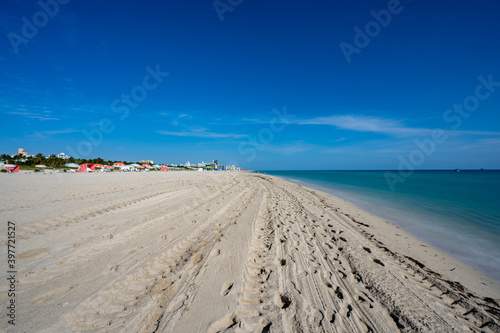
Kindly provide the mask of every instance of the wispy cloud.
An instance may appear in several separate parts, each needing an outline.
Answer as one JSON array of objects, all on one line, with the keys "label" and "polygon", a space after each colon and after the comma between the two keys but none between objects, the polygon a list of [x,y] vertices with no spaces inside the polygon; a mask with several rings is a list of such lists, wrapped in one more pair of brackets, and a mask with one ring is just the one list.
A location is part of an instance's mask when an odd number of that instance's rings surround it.
[{"label": "wispy cloud", "polygon": [[286,155],[290,155],[307,151],[317,148],[317,145],[307,143],[302,140],[291,142],[285,142],[280,144],[274,145],[266,145],[264,150],[272,152]]},{"label": "wispy cloud", "polygon": [[188,137],[215,138],[243,138],[248,136],[244,134],[228,133],[221,133],[211,132],[204,128],[193,128],[183,131],[167,131],[161,130],[157,131],[158,134],[165,135],[173,136]]},{"label": "wispy cloud", "polygon": [[485,138],[487,139],[482,139],[476,140],[473,142],[469,144],[457,145],[454,150],[461,151],[466,151],[477,150],[497,152],[500,151],[500,138]]},{"label": "wispy cloud", "polygon": [[27,135],[26,138],[43,139],[53,135],[66,134],[70,133],[81,132],[81,130],[78,130],[70,128],[69,129],[53,130],[41,131],[37,131],[30,135]]},{"label": "wispy cloud", "polygon": [[18,109],[18,111],[11,111],[5,112],[6,114],[17,115],[32,119],[37,119],[42,121],[51,120],[61,120],[58,118],[54,117],[50,115],[50,111],[48,114],[47,112],[41,113],[28,112],[23,109]]},{"label": "wispy cloud", "polygon": [[190,114],[184,113],[177,114],[177,112],[160,112],[159,114],[160,116],[168,118],[170,120],[170,124],[177,126],[183,122],[187,120],[189,120],[193,118]]},{"label": "wispy cloud", "polygon": [[406,126],[400,121],[393,119],[383,118],[370,116],[354,115],[333,115],[335,116],[324,117],[320,117],[309,119],[295,120],[294,123],[301,125],[327,125],[336,127],[342,129],[351,130],[361,132],[366,132],[379,133],[391,135],[402,136],[421,134],[431,131],[432,130],[421,128],[411,128]]},{"label": "wispy cloud", "polygon": [[[371,116],[357,115],[334,115],[334,116],[311,118],[312,119],[298,119],[291,121],[295,124],[300,125],[324,125],[333,126],[340,129],[349,130],[360,132],[367,132],[385,134],[385,135],[401,137],[418,136],[431,134],[436,128],[418,128],[407,126],[401,120]],[[500,135],[500,132],[488,131],[464,130],[446,130],[444,125],[443,128],[444,132],[449,135]]]}]

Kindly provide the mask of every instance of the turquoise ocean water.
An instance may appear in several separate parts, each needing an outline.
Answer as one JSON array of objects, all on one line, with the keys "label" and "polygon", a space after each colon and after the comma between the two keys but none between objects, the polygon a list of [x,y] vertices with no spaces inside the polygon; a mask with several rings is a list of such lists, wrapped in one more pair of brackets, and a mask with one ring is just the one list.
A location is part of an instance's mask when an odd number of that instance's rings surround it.
[{"label": "turquoise ocean water", "polygon": [[400,226],[416,236],[456,257],[500,282],[500,170],[486,170],[482,171],[464,170],[459,172],[439,170],[440,171],[416,171],[402,182],[397,183],[391,190],[385,176],[386,171],[260,171],[263,173],[278,176],[293,182],[327,192],[349,201],[374,214],[382,217]]}]

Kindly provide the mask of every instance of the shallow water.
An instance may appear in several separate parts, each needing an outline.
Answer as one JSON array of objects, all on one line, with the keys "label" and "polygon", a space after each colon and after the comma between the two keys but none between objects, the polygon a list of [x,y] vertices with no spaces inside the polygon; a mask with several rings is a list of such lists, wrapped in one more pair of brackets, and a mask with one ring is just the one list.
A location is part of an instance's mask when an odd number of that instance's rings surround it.
[{"label": "shallow water", "polygon": [[440,171],[416,171],[402,182],[391,188],[386,179],[386,171],[260,171],[271,175],[275,175],[300,184],[322,190],[350,201],[367,210],[391,221],[431,244],[442,249],[500,282],[500,170],[469,171],[465,170],[459,172],[438,170]]}]

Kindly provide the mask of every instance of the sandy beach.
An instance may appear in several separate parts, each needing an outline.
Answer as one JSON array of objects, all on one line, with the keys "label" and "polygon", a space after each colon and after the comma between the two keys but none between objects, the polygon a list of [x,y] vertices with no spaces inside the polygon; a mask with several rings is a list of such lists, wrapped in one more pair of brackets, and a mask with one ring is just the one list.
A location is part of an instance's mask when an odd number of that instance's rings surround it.
[{"label": "sandy beach", "polygon": [[[10,332],[402,332],[500,332],[500,284],[448,255],[430,246],[386,220],[375,216],[339,198],[267,175],[238,172],[151,172],[147,173],[44,174],[0,174],[0,189],[3,195],[0,207],[2,254],[0,300],[4,314],[11,299],[15,299],[15,326],[8,323],[8,317],[3,314],[0,329]],[[9,297],[8,269],[7,265],[8,221],[15,226],[15,297]]]}]

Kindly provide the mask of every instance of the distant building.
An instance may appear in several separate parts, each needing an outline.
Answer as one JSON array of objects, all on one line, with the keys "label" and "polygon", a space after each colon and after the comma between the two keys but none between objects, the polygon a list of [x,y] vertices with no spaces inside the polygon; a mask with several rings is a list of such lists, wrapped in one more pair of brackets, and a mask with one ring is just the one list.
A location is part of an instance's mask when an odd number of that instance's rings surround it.
[{"label": "distant building", "polygon": [[61,159],[69,159],[70,157],[71,156],[64,154],[66,153],[61,152],[63,153],[58,154],[57,157]]},{"label": "distant building", "polygon": [[187,167],[191,167],[191,165],[189,161],[184,165]]},{"label": "distant building", "polygon": [[21,161],[26,161],[26,158],[29,157],[35,157],[35,155],[29,154],[22,148],[18,148],[18,153],[15,154],[10,157],[14,158],[16,156],[20,155],[24,157]]},{"label": "distant building", "polygon": [[143,160],[138,163],[142,164],[154,164],[152,160]]},{"label": "distant building", "polygon": [[13,157],[19,155],[21,155],[25,157],[35,157],[35,155],[29,154],[25,151],[24,150],[23,148],[18,148],[18,153],[17,153],[11,156]]},{"label": "distant building", "polygon": [[205,163],[202,161],[200,164],[199,162],[197,166],[200,168],[204,168],[205,167]]}]

